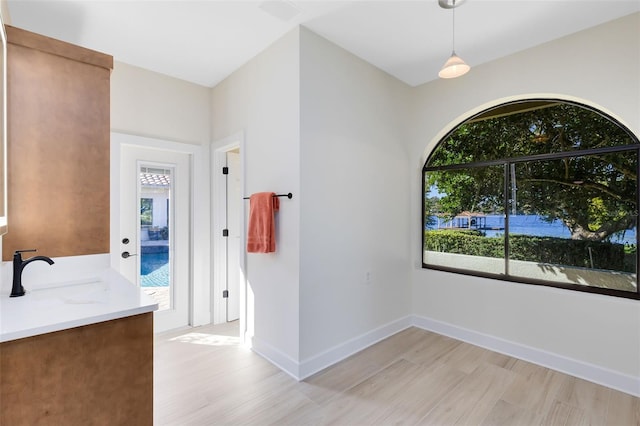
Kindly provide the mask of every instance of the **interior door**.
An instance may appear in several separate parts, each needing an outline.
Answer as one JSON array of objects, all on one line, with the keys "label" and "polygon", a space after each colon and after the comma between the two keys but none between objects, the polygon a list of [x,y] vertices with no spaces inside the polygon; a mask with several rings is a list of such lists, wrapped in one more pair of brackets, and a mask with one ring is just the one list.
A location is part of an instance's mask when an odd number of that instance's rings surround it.
[{"label": "interior door", "polygon": [[159,308],[154,315],[154,331],[159,332],[188,325],[190,316],[189,308],[190,282],[189,266],[190,254],[190,155],[176,152],[124,144],[121,148],[120,169],[120,271],[128,279],[139,286],[159,303]]},{"label": "interior door", "polygon": [[229,169],[227,176],[227,226],[229,233],[227,241],[227,279],[226,288],[228,296],[226,300],[227,306],[227,321],[233,321],[239,318],[240,269],[241,231],[241,207],[240,203],[244,200],[241,190],[240,169],[240,153],[231,151],[227,153],[227,166]]}]

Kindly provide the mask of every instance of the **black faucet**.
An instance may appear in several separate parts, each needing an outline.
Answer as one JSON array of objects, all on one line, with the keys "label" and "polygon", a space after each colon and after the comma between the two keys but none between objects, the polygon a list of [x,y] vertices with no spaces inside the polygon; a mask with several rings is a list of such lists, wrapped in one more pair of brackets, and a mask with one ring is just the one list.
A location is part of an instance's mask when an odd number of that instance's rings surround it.
[{"label": "black faucet", "polygon": [[13,256],[13,285],[10,297],[17,297],[22,296],[26,293],[21,281],[23,269],[30,263],[34,261],[41,260],[46,262],[50,265],[54,264],[54,261],[48,257],[44,256],[35,256],[25,260],[22,259],[22,253],[27,252],[35,252],[37,249],[31,249],[27,250],[16,250]]}]

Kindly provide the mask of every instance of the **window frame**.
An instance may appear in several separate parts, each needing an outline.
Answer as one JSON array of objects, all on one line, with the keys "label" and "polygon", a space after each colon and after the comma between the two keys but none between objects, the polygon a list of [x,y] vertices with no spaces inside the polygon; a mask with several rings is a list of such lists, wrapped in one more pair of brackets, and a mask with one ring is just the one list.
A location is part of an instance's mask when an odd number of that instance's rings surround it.
[{"label": "window frame", "polygon": [[[557,288],[624,298],[629,299],[640,300],[640,222],[636,221],[636,292],[585,285],[566,283],[509,275],[509,219],[510,181],[509,170],[512,164],[594,155],[616,153],[627,151],[635,151],[638,159],[636,166],[636,208],[640,210],[640,141],[636,135],[616,119],[596,108],[573,101],[548,98],[538,98],[534,99],[522,99],[500,104],[484,110],[464,120],[456,125],[442,137],[428,155],[422,168],[421,199],[421,256],[422,268],[504,281]],[[523,102],[557,102],[583,108],[600,115],[607,119],[628,133],[633,142],[627,145],[623,145],[531,155],[441,166],[427,166],[431,158],[443,141],[447,140],[460,126],[475,119],[495,109]],[[426,215],[425,197],[430,188],[426,187],[426,173],[433,171],[445,171],[490,166],[502,166],[505,172],[503,198],[505,213],[504,258],[505,266],[504,273],[496,274],[479,271],[425,263],[425,245]]]}]

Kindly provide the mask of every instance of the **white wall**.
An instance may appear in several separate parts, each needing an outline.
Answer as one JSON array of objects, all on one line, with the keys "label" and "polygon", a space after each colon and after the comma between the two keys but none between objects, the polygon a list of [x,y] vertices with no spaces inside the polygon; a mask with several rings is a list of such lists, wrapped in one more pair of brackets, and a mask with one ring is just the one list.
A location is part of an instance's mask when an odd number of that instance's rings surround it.
[{"label": "white wall", "polygon": [[111,131],[178,142],[196,144],[202,144],[210,142],[210,88],[198,85],[116,61],[111,76]]},{"label": "white wall", "polygon": [[[518,97],[551,96],[577,100],[595,106],[617,118],[640,136],[640,13],[589,30],[566,37],[508,57],[475,67],[465,76],[452,80],[438,80],[415,89],[412,109],[413,121],[410,148],[412,175],[413,248],[412,257],[416,262],[421,259],[420,211],[421,169],[428,153],[445,133],[469,115],[487,107]],[[491,336],[525,347],[531,347],[605,371],[610,371],[632,386],[637,386],[636,393],[640,394],[640,301],[470,277],[413,267],[413,313],[434,323],[440,322],[458,329]]]},{"label": "white wall", "polygon": [[[276,230],[277,252],[268,254],[247,254],[245,273],[249,283],[249,299],[253,293],[254,324],[247,324],[253,335],[253,348],[294,375],[299,355],[299,226],[301,194],[300,188],[299,41],[299,29],[286,35],[215,87],[212,92],[212,141],[222,140],[240,132],[244,133],[244,185],[247,196],[254,192],[270,191],[281,193],[293,192],[293,199],[281,198]],[[248,213],[248,201],[243,205]]]},{"label": "white wall", "polygon": [[384,326],[409,316],[411,311],[409,277],[411,264],[410,247],[410,177],[406,144],[406,109],[410,87],[303,27],[301,31],[301,145],[300,294],[300,355],[302,363]]},{"label": "white wall", "polygon": [[255,303],[254,348],[296,377],[302,377],[393,331],[395,324],[410,316],[410,232],[408,159],[404,138],[409,87],[306,29],[300,28],[290,33],[213,89],[212,105],[213,141],[243,131],[245,160],[244,182],[247,194],[260,191],[293,192],[293,200],[281,199],[281,210],[278,215],[278,253],[269,255],[248,254],[246,272]]},{"label": "white wall", "polygon": [[12,22],[8,6],[7,0],[0,0],[0,15],[2,16],[2,20],[4,24],[11,25]]}]

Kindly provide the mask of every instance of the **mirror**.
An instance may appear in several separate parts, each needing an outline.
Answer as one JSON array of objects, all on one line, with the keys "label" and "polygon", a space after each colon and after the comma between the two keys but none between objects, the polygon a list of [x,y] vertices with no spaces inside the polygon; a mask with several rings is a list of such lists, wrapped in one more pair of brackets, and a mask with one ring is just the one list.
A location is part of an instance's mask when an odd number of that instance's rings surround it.
[{"label": "mirror", "polygon": [[7,217],[7,198],[6,183],[7,179],[6,154],[7,127],[6,112],[6,90],[7,86],[6,81],[6,75],[7,39],[2,15],[0,13],[0,35],[2,46],[0,54],[0,235],[7,233],[8,226]]}]

